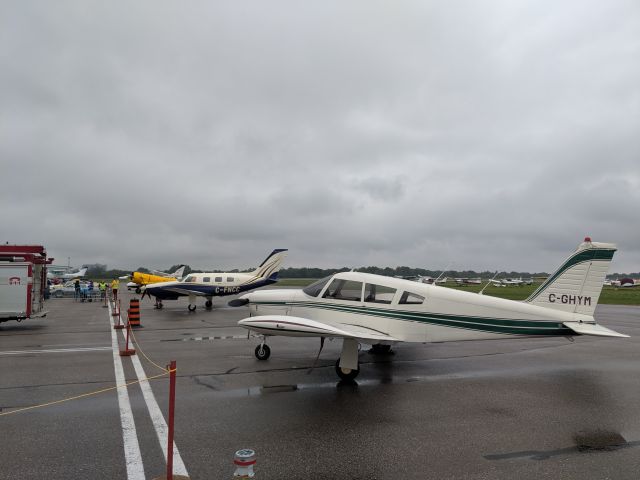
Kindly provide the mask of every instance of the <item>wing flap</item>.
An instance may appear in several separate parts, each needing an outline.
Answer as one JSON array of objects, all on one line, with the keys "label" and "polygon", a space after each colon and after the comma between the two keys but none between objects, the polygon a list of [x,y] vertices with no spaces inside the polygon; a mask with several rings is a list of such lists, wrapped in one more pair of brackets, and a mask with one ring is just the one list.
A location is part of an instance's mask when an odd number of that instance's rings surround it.
[{"label": "wing flap", "polygon": [[335,325],[316,321],[305,318],[280,315],[264,315],[260,316],[250,317],[239,321],[238,325],[248,329],[269,335],[327,337],[351,338],[364,340],[385,341],[400,341],[382,332],[365,327],[356,325],[347,325],[343,324]]},{"label": "wing flap", "polygon": [[568,321],[562,324],[577,333],[583,335],[588,335],[610,337],[618,337],[627,338],[630,336],[623,334],[619,333],[595,323],[575,322]]}]

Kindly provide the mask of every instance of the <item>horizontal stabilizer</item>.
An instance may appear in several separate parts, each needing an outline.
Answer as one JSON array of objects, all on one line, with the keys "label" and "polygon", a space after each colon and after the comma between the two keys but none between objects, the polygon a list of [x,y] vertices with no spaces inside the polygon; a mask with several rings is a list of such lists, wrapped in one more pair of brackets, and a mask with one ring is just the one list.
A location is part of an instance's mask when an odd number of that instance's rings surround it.
[{"label": "horizontal stabilizer", "polygon": [[562,324],[577,333],[583,335],[588,335],[610,337],[618,337],[627,338],[630,336],[623,334],[619,333],[607,328],[597,324],[593,323],[575,322],[569,321]]},{"label": "horizontal stabilizer", "polygon": [[343,338],[351,338],[363,340],[386,341],[398,341],[397,339],[379,331],[364,327],[355,325],[347,325],[343,324],[335,325],[320,322],[304,318],[280,315],[262,315],[241,320],[237,323],[245,328],[269,335],[298,336],[317,336]]}]

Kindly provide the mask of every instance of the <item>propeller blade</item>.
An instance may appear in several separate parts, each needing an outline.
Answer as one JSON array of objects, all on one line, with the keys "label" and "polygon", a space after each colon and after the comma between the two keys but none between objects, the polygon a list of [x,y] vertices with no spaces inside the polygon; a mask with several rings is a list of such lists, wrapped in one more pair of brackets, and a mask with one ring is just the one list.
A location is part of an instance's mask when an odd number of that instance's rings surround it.
[{"label": "propeller blade", "polygon": [[233,307],[238,307],[246,305],[250,302],[249,301],[248,299],[237,298],[228,302],[228,306]]}]

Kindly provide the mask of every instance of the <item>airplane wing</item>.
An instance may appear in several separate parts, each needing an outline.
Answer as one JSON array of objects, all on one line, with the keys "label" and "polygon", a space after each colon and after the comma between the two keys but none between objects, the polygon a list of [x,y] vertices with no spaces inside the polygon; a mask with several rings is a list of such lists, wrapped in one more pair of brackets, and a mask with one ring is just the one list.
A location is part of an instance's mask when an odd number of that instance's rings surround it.
[{"label": "airplane wing", "polygon": [[166,286],[168,287],[161,286],[162,290],[175,293],[179,295],[190,296],[207,296],[211,294],[209,293],[203,292],[199,290],[195,289],[189,289],[188,287],[174,286]]},{"label": "airplane wing", "polygon": [[152,269],[149,271],[156,276],[167,277],[171,277],[174,275],[165,272]]},{"label": "airplane wing", "polygon": [[618,337],[629,338],[629,336],[624,334],[619,333],[607,328],[597,324],[593,323],[589,323],[568,321],[562,324],[567,327],[576,333],[583,335],[603,336],[608,337]]},{"label": "airplane wing", "polygon": [[266,315],[251,317],[239,321],[238,325],[251,330],[268,335],[295,336],[350,338],[366,341],[388,341],[399,342],[400,340],[393,337],[382,332],[358,325],[342,324],[335,325],[316,321],[304,318],[280,315]]},{"label": "airplane wing", "polygon": [[171,273],[169,273],[152,269],[151,268],[150,272],[155,275],[167,278],[181,278],[183,275],[186,265],[180,265],[178,269]]}]

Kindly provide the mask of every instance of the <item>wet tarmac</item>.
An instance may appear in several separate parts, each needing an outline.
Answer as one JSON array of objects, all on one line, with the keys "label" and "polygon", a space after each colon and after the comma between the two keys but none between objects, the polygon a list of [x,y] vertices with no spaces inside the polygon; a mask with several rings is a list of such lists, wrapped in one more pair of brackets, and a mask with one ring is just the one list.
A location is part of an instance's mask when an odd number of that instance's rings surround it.
[{"label": "wet tarmac", "polygon": [[[176,359],[178,368],[175,442],[190,478],[196,479],[233,478],[233,452],[245,447],[257,451],[256,479],[475,479],[520,478],[637,479],[640,468],[640,307],[599,306],[596,316],[601,324],[632,336],[626,340],[590,337],[511,339],[495,341],[397,345],[392,355],[372,355],[364,349],[360,352],[361,371],[356,384],[340,384],[333,369],[342,342],[327,342],[316,367],[312,369],[319,346],[317,339],[271,338],[272,356],[262,363],[252,355],[257,342],[235,323],[247,315],[246,307],[231,309],[219,300],[210,312],[199,305],[196,313],[188,313],[185,300],[166,302],[164,310],[156,310],[147,298],[142,303],[142,328],[135,331],[140,364],[149,378],[162,372],[145,357],[162,366]],[[80,303],[67,298],[48,300],[49,317],[0,324],[0,413],[112,387],[116,379],[109,312],[98,303]],[[117,392],[111,391],[1,417],[0,479],[132,478],[125,460],[125,443]],[[145,478],[164,474],[164,458],[150,411],[138,383],[127,387]],[[168,381],[165,377],[149,382],[160,409],[167,418]],[[121,358],[126,381],[137,381],[132,358]],[[123,306],[131,296],[124,294]]]}]

